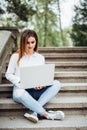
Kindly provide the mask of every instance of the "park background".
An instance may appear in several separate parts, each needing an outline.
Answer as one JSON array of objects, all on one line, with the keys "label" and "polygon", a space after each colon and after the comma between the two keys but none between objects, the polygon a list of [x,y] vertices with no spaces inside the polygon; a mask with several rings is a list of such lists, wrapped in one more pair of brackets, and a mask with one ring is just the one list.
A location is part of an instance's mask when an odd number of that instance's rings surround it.
[{"label": "park background", "polygon": [[4,0],[2,1],[0,0],[0,27],[17,27],[19,31],[19,37],[22,31],[27,28],[33,29],[37,32],[39,39],[39,46],[45,47],[47,46],[51,47],[50,46],[60,47],[65,46],[71,47],[76,46],[87,46],[87,1],[85,0]]}]

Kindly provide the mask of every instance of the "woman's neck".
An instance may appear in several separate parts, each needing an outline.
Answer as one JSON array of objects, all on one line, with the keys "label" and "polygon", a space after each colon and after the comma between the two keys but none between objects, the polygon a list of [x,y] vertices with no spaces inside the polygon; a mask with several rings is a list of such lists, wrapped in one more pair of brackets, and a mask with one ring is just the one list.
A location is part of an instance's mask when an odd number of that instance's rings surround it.
[{"label": "woman's neck", "polygon": [[34,54],[34,51],[26,51],[25,53],[30,56]]}]

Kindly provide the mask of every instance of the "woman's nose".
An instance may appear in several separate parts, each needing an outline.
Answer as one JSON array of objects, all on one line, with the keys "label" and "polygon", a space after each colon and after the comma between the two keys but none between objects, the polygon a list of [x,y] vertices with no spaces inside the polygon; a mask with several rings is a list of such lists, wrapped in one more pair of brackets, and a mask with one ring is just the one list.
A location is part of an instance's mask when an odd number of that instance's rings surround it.
[{"label": "woman's nose", "polygon": [[32,47],[32,45],[33,44],[29,43],[29,47]]}]

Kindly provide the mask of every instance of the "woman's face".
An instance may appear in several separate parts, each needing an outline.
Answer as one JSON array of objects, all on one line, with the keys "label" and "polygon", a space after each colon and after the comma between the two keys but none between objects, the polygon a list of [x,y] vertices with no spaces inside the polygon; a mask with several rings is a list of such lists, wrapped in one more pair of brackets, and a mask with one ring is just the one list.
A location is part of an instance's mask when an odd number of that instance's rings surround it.
[{"label": "woman's face", "polygon": [[36,47],[36,42],[35,38],[31,36],[32,37],[29,37],[26,43],[25,48],[26,53],[27,52],[34,51],[35,45]]}]

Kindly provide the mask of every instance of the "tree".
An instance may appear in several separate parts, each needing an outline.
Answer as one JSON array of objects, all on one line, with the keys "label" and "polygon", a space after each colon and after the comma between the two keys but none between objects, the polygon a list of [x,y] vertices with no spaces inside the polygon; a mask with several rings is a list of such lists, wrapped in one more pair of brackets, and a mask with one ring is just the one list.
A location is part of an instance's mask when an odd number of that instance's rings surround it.
[{"label": "tree", "polygon": [[59,17],[59,23],[60,33],[61,37],[62,45],[64,45],[64,39],[62,27],[61,20],[61,15],[60,4],[60,0],[57,0],[58,5]]},{"label": "tree", "polygon": [[[34,15],[36,12],[35,8],[34,7],[34,0],[25,0],[27,1],[23,0],[2,0],[4,1],[0,3],[1,6],[0,5],[0,9],[1,7],[4,8],[4,10],[1,10],[5,12],[1,12],[0,22],[1,26],[14,26],[18,27],[20,31],[24,28],[27,28],[28,26],[28,22],[30,21],[30,17]],[[2,14],[3,13],[3,16]],[[6,17],[3,17],[4,16]]]},{"label": "tree", "polygon": [[1,0],[0,2],[0,15],[4,14],[5,12],[2,6]]},{"label": "tree", "polygon": [[59,46],[61,41],[58,39],[60,39],[58,25],[57,19],[58,21],[55,11],[55,9],[57,13],[58,9],[58,6],[56,5],[58,0],[46,0],[48,1],[42,0],[37,0],[37,4],[36,7],[37,13],[33,16],[34,18],[35,19],[31,21],[34,21],[33,24],[35,28],[35,31],[36,29],[39,37],[39,42],[40,40],[39,45],[42,46]]},{"label": "tree", "polygon": [[74,23],[72,29],[71,37],[73,40],[75,46],[87,46],[87,0],[80,0],[80,6],[75,6],[75,11],[76,13],[73,21]]},{"label": "tree", "polygon": [[38,33],[39,39],[39,46],[60,46],[62,41],[63,40],[65,44],[65,39],[63,39],[60,36],[60,31],[62,27],[59,27],[60,24],[61,24],[61,20],[60,18],[60,23],[59,25],[59,17],[62,17],[58,14],[60,14],[58,3],[59,0],[4,0],[6,3],[6,13],[8,13],[7,18],[3,19],[2,25],[5,26],[15,26],[19,28],[20,30],[20,31],[25,28],[32,28]]},{"label": "tree", "polygon": [[18,17],[19,19],[27,22],[29,18],[29,14],[31,16],[35,14],[36,12],[33,8],[29,3],[30,1],[31,3],[31,0],[27,0],[29,1],[27,2],[24,0],[20,1],[22,0],[4,0],[8,3],[7,6],[7,10],[5,10],[9,13],[15,13]]},{"label": "tree", "polygon": [[0,15],[4,14],[4,10],[0,7]]}]

